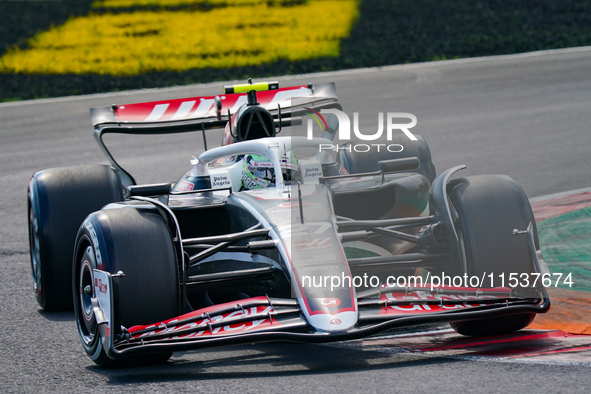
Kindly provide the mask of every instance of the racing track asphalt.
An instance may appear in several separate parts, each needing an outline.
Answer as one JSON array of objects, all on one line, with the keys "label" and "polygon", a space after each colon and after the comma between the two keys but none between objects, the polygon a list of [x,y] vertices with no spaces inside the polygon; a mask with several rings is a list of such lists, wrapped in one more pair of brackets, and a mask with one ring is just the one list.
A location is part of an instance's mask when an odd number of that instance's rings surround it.
[{"label": "racing track asphalt", "polygon": [[[381,353],[326,346],[270,344],[219,349],[175,355],[167,365],[140,369],[100,370],[83,354],[71,313],[43,313],[36,304],[31,287],[26,222],[26,184],[34,171],[50,167],[105,162],[93,139],[88,112],[89,107],[220,93],[222,83],[195,86],[0,104],[0,262],[0,392],[162,391],[319,392],[435,391],[587,392],[591,379],[588,364],[514,364],[486,360],[475,361],[412,353]],[[278,78],[282,86],[299,83],[335,81],[342,103],[350,111],[359,111],[363,129],[375,128],[378,112],[409,112],[416,115],[419,123],[413,130],[428,140],[438,171],[460,163],[469,165],[464,174],[503,173],[514,177],[532,197],[591,186],[589,163],[591,152],[591,47],[526,54],[408,65],[283,78]],[[201,138],[184,136],[170,140],[160,137],[144,137],[140,142],[126,138],[113,141],[140,182],[173,180],[189,169],[188,158],[201,151]],[[221,140],[220,132],[211,133],[210,147]]]}]

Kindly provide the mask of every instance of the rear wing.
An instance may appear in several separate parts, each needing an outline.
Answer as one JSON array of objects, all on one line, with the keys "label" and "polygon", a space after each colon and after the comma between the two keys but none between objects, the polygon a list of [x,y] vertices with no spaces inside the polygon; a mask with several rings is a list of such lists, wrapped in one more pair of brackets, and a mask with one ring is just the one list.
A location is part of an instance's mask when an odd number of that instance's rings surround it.
[{"label": "rear wing", "polygon": [[[222,121],[218,119],[215,101],[218,97],[221,102],[221,115],[234,114],[242,105],[247,103],[247,93],[231,93],[214,96],[185,98],[142,103],[118,105],[114,104],[108,107],[90,108],[93,127],[101,129],[109,129],[103,132],[138,133],[146,133],[155,132],[156,127],[160,133],[177,132],[184,132],[187,124],[200,131],[202,122],[207,125],[206,129],[217,128],[224,126],[228,119]],[[285,117],[294,116],[294,112],[304,113],[306,107],[320,108],[333,107],[341,107],[337,103],[338,99],[334,83],[326,84],[312,84],[261,91],[257,93],[259,105],[277,116],[279,109]],[[290,104],[292,98],[298,98],[298,105],[294,107]]]},{"label": "rear wing", "polygon": [[[202,131],[205,139],[205,131],[224,128],[231,116],[244,104],[248,103],[248,92],[221,94],[217,96],[196,97],[141,103],[117,105],[90,109],[92,122],[97,142],[111,163],[120,174],[125,185],[135,185],[135,179],[117,163],[103,142],[103,135],[109,133],[146,135],[147,134],[169,134]],[[258,91],[256,97],[259,105],[271,113],[280,127],[290,125],[293,118],[308,113],[309,109],[335,108],[341,110],[334,83],[326,84],[312,84]],[[297,98],[297,105],[292,104],[293,98]],[[241,92],[248,89],[240,89]]]}]

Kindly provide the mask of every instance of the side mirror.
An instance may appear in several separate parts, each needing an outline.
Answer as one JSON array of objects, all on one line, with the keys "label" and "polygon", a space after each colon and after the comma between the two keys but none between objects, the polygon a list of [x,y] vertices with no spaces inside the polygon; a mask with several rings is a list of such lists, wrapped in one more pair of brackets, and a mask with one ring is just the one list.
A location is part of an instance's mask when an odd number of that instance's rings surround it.
[{"label": "side mirror", "polygon": [[324,131],[321,137],[333,140],[339,127],[339,122],[338,117],[334,114],[330,113],[325,118],[327,125],[328,129]]},{"label": "side mirror", "polygon": [[221,98],[219,96],[215,96],[214,100],[216,111],[216,116],[217,120],[221,120],[221,116],[222,104]]},{"label": "side mirror", "polygon": [[406,158],[387,160],[378,161],[378,167],[381,172],[385,173],[403,171],[407,171],[416,170],[420,168],[420,160],[416,157],[410,157]]}]

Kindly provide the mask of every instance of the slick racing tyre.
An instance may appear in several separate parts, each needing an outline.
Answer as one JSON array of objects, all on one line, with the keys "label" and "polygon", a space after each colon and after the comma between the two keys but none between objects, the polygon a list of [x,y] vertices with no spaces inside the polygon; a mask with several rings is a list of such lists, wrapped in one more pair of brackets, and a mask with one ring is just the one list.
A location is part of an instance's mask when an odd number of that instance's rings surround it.
[{"label": "slick racing tyre", "polygon": [[28,216],[30,249],[32,272],[36,297],[40,306],[47,311],[72,310],[71,282],[72,274],[71,270],[74,245],[78,228],[87,215],[102,208],[106,204],[122,200],[122,188],[119,176],[108,166],[99,165],[48,169],[35,173],[28,186]]},{"label": "slick racing tyre", "polygon": [[75,315],[79,334],[85,351],[97,365],[107,367],[114,367],[150,364],[164,362],[170,358],[171,352],[114,360],[108,357],[102,343],[99,327],[92,305],[93,299],[97,297],[93,269],[97,269],[114,274],[121,272],[120,276],[112,277],[113,315],[112,335],[121,335],[121,326],[128,328],[135,325],[144,325],[158,322],[179,315],[179,282],[177,258],[170,231],[165,221],[157,211],[143,210],[130,207],[124,207],[105,210],[93,213],[84,221],[77,235],[73,273],[73,291]]},{"label": "slick racing tyre", "polygon": [[[538,244],[535,221],[529,201],[521,186],[510,177],[502,175],[482,175],[452,180],[448,187],[450,203],[457,214],[455,222],[461,249],[466,259],[469,276],[483,276],[499,278],[499,274],[507,276],[511,273],[536,273],[527,235],[514,236],[513,229],[525,230],[531,222],[534,227],[534,238],[537,249]],[[485,319],[450,323],[452,328],[460,334],[471,336],[483,336],[503,334],[519,330],[530,324],[536,315],[532,313],[518,314]],[[501,282],[493,284],[500,287]]]},{"label": "slick racing tyre", "polygon": [[[353,174],[378,171],[378,161],[416,157],[419,159],[420,166],[418,170],[412,171],[422,174],[431,182],[435,179],[436,174],[434,166],[432,162],[430,150],[426,142],[422,136],[415,134],[417,141],[410,140],[406,135],[393,135],[391,140],[385,141],[352,141],[340,147],[338,153],[338,160],[349,173]],[[356,150],[356,146],[360,144],[364,148]],[[372,145],[382,143],[379,149]],[[366,146],[371,147],[371,150],[365,152]],[[390,152],[387,147],[392,147]],[[404,148],[399,152],[401,146]]]}]

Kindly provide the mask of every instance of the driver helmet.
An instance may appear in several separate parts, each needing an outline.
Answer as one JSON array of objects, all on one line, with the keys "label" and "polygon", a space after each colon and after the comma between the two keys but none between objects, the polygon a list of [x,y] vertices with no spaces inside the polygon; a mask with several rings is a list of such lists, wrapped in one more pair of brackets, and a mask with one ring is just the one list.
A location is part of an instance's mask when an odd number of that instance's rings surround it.
[{"label": "driver helmet", "polygon": [[[265,156],[254,154],[247,154],[244,158],[241,178],[242,184],[242,190],[247,190],[262,189],[275,185],[275,175],[272,162]],[[287,182],[299,179],[299,168],[296,159],[291,150],[281,157],[281,166],[284,180]]]}]

